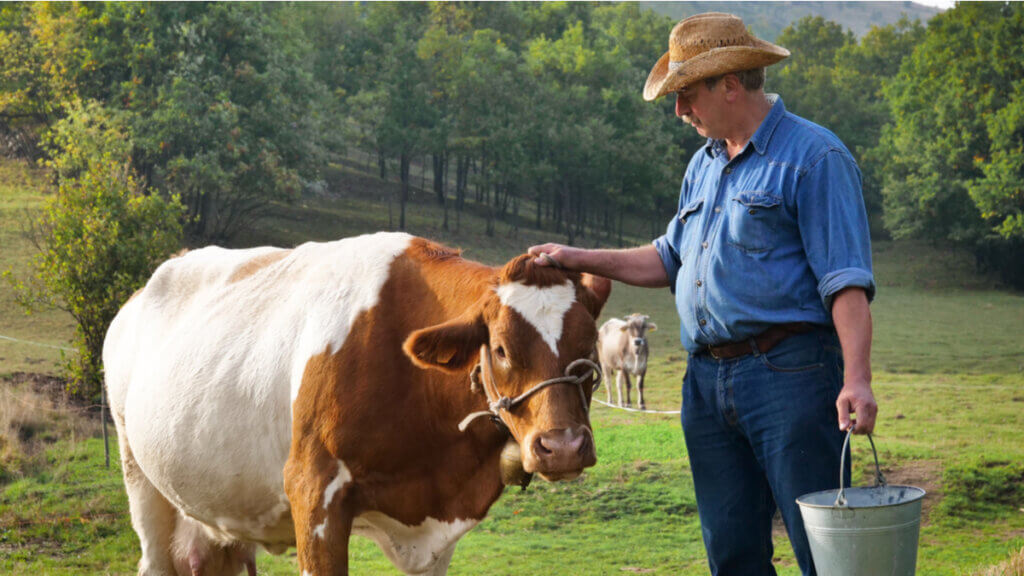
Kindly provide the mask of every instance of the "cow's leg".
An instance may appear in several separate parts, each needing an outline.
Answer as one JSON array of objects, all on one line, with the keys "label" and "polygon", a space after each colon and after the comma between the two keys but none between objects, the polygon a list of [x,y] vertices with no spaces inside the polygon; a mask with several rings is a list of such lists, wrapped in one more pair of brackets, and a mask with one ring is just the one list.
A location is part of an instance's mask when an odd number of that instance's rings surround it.
[{"label": "cow's leg", "polygon": [[623,398],[624,378],[626,378],[626,374],[624,368],[617,373],[616,379],[616,383],[618,400],[618,406],[623,406]]},{"label": "cow's leg", "polygon": [[633,402],[630,401],[630,387],[632,387],[630,380],[630,373],[623,369],[623,381],[625,385],[626,389],[626,407],[629,408],[633,406]]},{"label": "cow's leg", "polygon": [[138,576],[175,576],[175,569],[171,552],[171,545],[178,512],[152,484],[140,468],[133,455],[124,433],[123,421],[115,416],[124,481],[128,497],[132,525],[139,538],[142,554],[138,564]]},{"label": "cow's leg", "polygon": [[644,398],[644,385],[645,373],[641,373],[637,375],[637,382],[636,384],[638,396],[639,408],[642,410],[646,410],[646,406]]},{"label": "cow's leg", "polygon": [[610,377],[614,370],[611,366],[606,365],[602,365],[602,369],[603,381],[606,392],[606,401],[608,404],[612,404],[612,391]]},{"label": "cow's leg", "polygon": [[299,563],[302,574],[317,576],[346,576],[348,572],[348,543],[352,528],[353,514],[346,501],[351,493],[351,475],[343,463],[330,457],[325,451],[316,457],[306,458],[296,458],[295,446],[285,468],[285,490],[289,499],[295,529]]}]

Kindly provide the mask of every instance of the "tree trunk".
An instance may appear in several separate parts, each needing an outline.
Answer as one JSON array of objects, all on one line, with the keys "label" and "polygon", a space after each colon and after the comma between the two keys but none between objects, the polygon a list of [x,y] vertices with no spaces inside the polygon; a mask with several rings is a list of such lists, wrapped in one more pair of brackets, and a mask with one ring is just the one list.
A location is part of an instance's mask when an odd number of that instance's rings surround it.
[{"label": "tree trunk", "polygon": [[535,228],[540,230],[542,226],[542,210],[543,194],[538,187],[538,191],[536,196],[535,211]]},{"label": "tree trunk", "polygon": [[446,231],[449,229],[448,222],[448,206],[446,194],[446,180],[448,161],[446,152],[433,155],[433,181],[436,196],[443,209],[443,218],[442,229]]},{"label": "tree trunk", "polygon": [[382,152],[378,152],[378,161],[380,178],[383,180],[386,180],[386,157]]},{"label": "tree trunk", "polygon": [[403,151],[400,157],[400,178],[401,182],[400,189],[400,210],[399,229],[404,231],[406,228],[406,205],[409,197],[410,161],[409,155]]}]

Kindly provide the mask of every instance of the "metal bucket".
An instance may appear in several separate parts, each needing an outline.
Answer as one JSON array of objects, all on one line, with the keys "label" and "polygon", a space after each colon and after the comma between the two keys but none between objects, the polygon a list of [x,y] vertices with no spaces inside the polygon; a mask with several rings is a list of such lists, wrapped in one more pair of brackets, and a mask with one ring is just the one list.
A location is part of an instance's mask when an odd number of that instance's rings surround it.
[{"label": "metal bucket", "polygon": [[881,473],[873,440],[868,435],[874,455],[876,470],[876,485],[872,487],[855,487],[843,488],[843,471],[852,428],[846,435],[841,459],[839,489],[810,493],[797,498],[807,535],[815,567],[819,576],[911,576],[915,575],[922,500],[926,492],[918,487],[888,485]]}]

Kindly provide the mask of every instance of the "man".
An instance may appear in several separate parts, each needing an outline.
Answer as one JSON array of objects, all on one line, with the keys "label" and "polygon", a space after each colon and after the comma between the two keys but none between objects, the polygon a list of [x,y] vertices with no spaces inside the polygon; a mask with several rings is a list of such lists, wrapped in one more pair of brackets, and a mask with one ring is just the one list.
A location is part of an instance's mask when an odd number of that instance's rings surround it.
[{"label": "man", "polygon": [[832,132],[787,112],[780,97],[763,93],[764,68],[789,56],[788,50],[750,36],[739,17],[712,12],[683,20],[672,29],[668,51],[652,69],[643,92],[647,101],[674,92],[677,115],[709,140],[692,157],[683,180],[678,210],[664,234],[647,247],[621,250],[585,250],[552,244],[530,247],[530,253],[573,269],[594,273],[639,286],[672,287],[681,321],[681,339],[690,356],[683,384],[682,423],[690,459],[705,545],[712,575],[774,575],[771,533],[774,509],[779,508],[803,574],[816,574],[795,498],[809,492],[837,488],[844,431],[856,421],[856,433],[871,433],[877,410],[870,383],[871,320],[868,305],[875,289],[859,170],[847,149]]}]

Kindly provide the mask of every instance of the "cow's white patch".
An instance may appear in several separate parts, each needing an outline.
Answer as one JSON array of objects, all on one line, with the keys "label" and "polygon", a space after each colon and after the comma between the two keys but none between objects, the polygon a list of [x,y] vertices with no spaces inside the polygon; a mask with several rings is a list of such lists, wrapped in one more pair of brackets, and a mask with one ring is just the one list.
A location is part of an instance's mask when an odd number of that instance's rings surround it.
[{"label": "cow's white patch", "polygon": [[[339,491],[352,479],[351,473],[343,461],[338,460],[338,470],[336,476],[328,485],[325,489],[323,497],[323,509],[327,510],[335,495]],[[315,536],[321,539],[325,537],[327,525],[329,520],[329,515],[318,525],[314,528],[313,532]]]},{"label": "cow's white patch", "polygon": [[319,539],[324,539],[326,534],[326,530],[329,518],[325,517],[324,521],[316,526],[313,531],[314,536]]},{"label": "cow's white patch", "polygon": [[498,286],[495,290],[502,304],[515,310],[534,327],[556,355],[558,355],[557,344],[562,332],[564,315],[575,301],[575,291],[572,284],[566,280],[567,283],[545,287],[529,286],[519,282],[508,283]]},{"label": "cow's white patch", "polygon": [[123,435],[147,479],[182,512],[229,537],[257,541],[273,546],[295,538],[282,476],[291,445],[292,405],[311,357],[339,350],[360,314],[376,306],[394,260],[411,244],[411,235],[383,233],[324,243],[308,243],[284,252],[282,257],[241,279],[231,277],[257,258],[282,250],[273,248],[229,250],[208,246],[162,264],[144,289],[115,317],[105,342],[104,359],[112,412],[123,417]]},{"label": "cow's white patch", "polygon": [[479,520],[469,519],[458,519],[451,522],[446,522],[427,517],[420,525],[409,526],[379,512],[369,512],[356,518],[353,524],[353,532],[373,539],[400,571],[417,575],[434,569],[436,574],[445,572],[437,569],[437,563],[444,562],[446,567],[451,558],[452,550],[459,539],[477,524]]},{"label": "cow's white patch", "polygon": [[344,485],[352,480],[352,474],[342,460],[338,460],[338,472],[334,479],[329,483],[324,492],[323,501],[323,507],[326,511],[334,496]]}]

